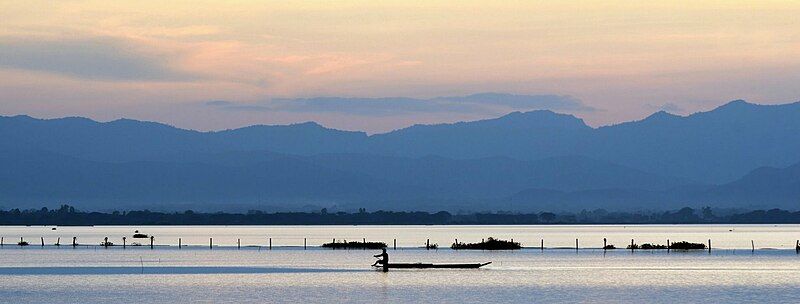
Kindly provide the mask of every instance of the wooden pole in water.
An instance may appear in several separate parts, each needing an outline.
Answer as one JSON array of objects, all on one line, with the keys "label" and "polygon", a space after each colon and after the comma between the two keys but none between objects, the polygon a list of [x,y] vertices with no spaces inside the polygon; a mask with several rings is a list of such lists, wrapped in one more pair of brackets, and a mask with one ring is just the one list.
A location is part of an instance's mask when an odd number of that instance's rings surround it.
[{"label": "wooden pole in water", "polygon": [[393,250],[396,250],[397,248],[397,243],[396,239],[393,239]]},{"label": "wooden pole in water", "polygon": [[4,237],[0,237],[0,247],[4,246]]},{"label": "wooden pole in water", "polygon": [[43,237],[41,237],[41,247],[44,247],[45,244],[44,243]]},{"label": "wooden pole in water", "polygon": [[428,238],[426,241],[426,250],[429,250],[430,248],[430,241]]},{"label": "wooden pole in water", "polygon": [[307,238],[304,238],[304,244],[303,246],[305,251],[307,248]]},{"label": "wooden pole in water", "polygon": [[211,251],[213,248],[213,238],[210,238],[209,241],[209,247]]},{"label": "wooden pole in water", "polygon": [[544,241],[545,240],[541,239],[541,251],[544,251]]},{"label": "wooden pole in water", "polygon": [[631,242],[631,247],[630,245],[631,249],[631,252],[634,252],[634,239],[632,239]]},{"label": "wooden pole in water", "polygon": [[711,239],[708,239],[708,252],[711,253],[711,248],[712,250],[711,244],[712,246]]},{"label": "wooden pole in water", "polygon": [[182,247],[182,240],[183,239],[179,238],[178,243],[178,248],[181,249]]},{"label": "wooden pole in water", "polygon": [[458,245],[458,241],[459,240],[455,239],[455,244]]},{"label": "wooden pole in water", "polygon": [[19,242],[21,246],[22,241],[23,243],[24,241],[23,237],[20,237],[20,242]]},{"label": "wooden pole in water", "polygon": [[106,248],[107,250],[108,246],[108,237],[105,237],[104,240],[104,244],[103,242],[104,248]]},{"label": "wooden pole in water", "polygon": [[605,238],[603,238],[603,249],[604,251],[607,250],[607,239]]},{"label": "wooden pole in water", "polygon": [[76,243],[77,237],[73,237],[72,245],[74,249],[77,245],[77,241]]},{"label": "wooden pole in water", "polygon": [[237,239],[237,249],[240,249],[241,246],[240,239]]},{"label": "wooden pole in water", "polygon": [[270,236],[269,241],[269,250],[272,250],[272,239]]},{"label": "wooden pole in water", "polygon": [[576,239],[576,243],[575,241],[576,247],[575,246],[576,250],[577,252],[579,248],[579,242],[577,237]]},{"label": "wooden pole in water", "polygon": [[667,249],[669,253],[671,249],[671,244],[669,239],[667,239]]},{"label": "wooden pole in water", "polygon": [[797,240],[796,243],[796,247],[795,247],[797,255],[798,254],[800,254],[800,240]]},{"label": "wooden pole in water", "polygon": [[126,249],[126,237],[122,237],[123,243],[123,249]]},{"label": "wooden pole in water", "polygon": [[754,253],[755,248],[754,247],[754,240],[751,240],[751,253]]},{"label": "wooden pole in water", "polygon": [[60,246],[60,237],[58,237],[57,240],[56,244],[54,245],[59,246]]},{"label": "wooden pole in water", "polygon": [[150,239],[150,248],[153,249],[154,249],[154,236],[151,236]]}]

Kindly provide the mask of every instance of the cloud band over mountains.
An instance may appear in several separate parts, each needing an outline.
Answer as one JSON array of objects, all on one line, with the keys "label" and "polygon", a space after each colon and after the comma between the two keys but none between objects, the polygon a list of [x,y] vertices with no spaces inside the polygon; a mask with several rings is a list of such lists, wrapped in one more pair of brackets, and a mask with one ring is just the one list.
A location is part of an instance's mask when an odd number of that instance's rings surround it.
[{"label": "cloud band over mountains", "polygon": [[120,81],[162,81],[191,80],[197,77],[173,68],[170,63],[170,58],[166,58],[161,54],[151,54],[142,50],[143,47],[126,40],[112,37],[85,36],[71,39],[46,39],[11,37],[0,37],[0,68],[5,68],[43,72],[64,75],[82,79]]},{"label": "cloud band over mountains", "polygon": [[249,111],[264,112],[339,113],[369,116],[388,116],[422,112],[429,113],[498,113],[506,111],[533,110],[545,109],[568,112],[593,112],[595,108],[585,105],[580,100],[570,96],[556,95],[521,95],[497,93],[480,93],[466,96],[452,96],[423,99],[400,97],[376,98],[318,97],[314,98],[278,98],[256,103],[243,103],[220,100],[206,102],[205,105],[216,109],[232,111]]}]

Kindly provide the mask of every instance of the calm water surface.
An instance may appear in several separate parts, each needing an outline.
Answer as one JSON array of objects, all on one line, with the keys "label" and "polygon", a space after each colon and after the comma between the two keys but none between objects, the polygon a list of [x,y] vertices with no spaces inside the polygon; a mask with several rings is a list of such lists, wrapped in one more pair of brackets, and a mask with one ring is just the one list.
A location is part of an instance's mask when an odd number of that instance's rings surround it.
[{"label": "calm water surface", "polygon": [[[794,252],[794,241],[800,237],[800,225],[644,225],[640,226],[310,226],[148,227],[57,227],[0,227],[5,246],[0,249],[0,302],[31,303],[184,302],[310,302],[314,303],[367,302],[576,302],[775,302],[796,303],[800,297],[800,257]],[[400,249],[389,251],[393,262],[494,262],[481,270],[406,270],[383,273],[368,268],[377,252],[360,250],[323,250],[316,246],[334,239],[383,241],[391,245],[396,238]],[[418,249],[427,239],[446,247],[457,238],[461,241],[476,242],[489,236],[516,240],[531,248],[505,252],[434,250]],[[705,242],[710,238],[716,250],[688,252],[601,250],[603,237],[622,248],[633,238],[638,243],[665,243],[666,239]],[[121,236],[127,236],[130,244],[134,230],[156,236],[156,250],[147,246],[105,249],[96,245],[106,236],[114,243],[121,243]],[[21,236],[32,245],[27,247],[15,246]],[[69,246],[74,235],[81,245],[76,248]],[[178,238],[190,247],[176,248]],[[210,236],[214,239],[214,250],[207,248]],[[541,239],[545,240],[546,251],[538,250]],[[60,236],[62,247],[51,246]],[[47,246],[40,247],[40,237],[44,237]],[[273,242],[273,251],[267,247],[269,237]],[[582,249],[574,250],[576,237]],[[241,239],[242,249],[236,249],[237,239]],[[751,253],[751,239],[758,249]],[[304,237],[309,250],[302,247]]]}]

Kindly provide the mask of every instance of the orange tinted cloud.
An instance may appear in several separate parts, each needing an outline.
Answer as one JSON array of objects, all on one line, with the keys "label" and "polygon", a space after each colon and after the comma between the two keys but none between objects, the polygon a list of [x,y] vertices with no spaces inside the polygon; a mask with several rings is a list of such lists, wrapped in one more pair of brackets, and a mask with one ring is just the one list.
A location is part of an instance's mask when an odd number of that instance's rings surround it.
[{"label": "orange tinted cloud", "polygon": [[[793,1],[594,1],[526,1],[513,3],[490,1],[305,1],[299,4],[276,1],[129,1],[9,1],[0,3],[0,42],[5,61],[0,68],[3,110],[10,114],[39,112],[46,115],[81,114],[82,107],[93,115],[125,115],[125,110],[147,104],[130,113],[145,118],[171,119],[156,104],[168,108],[205,100],[233,100],[246,103],[277,97],[304,97],[327,96],[368,97],[405,96],[423,98],[491,91],[524,94],[572,95],[601,110],[586,115],[589,123],[597,125],[644,117],[658,104],[671,104],[688,112],[712,108],[731,99],[741,98],[764,103],[782,102],[800,99],[800,89],[795,84],[800,76],[800,3]],[[52,49],[63,49],[47,65],[17,52],[20,45],[28,45],[27,54],[43,54]],[[396,120],[403,123],[434,120],[468,116],[418,113]],[[261,115],[264,123],[309,118],[274,113]],[[104,99],[117,100],[106,113],[88,108]],[[49,106],[43,95],[69,104],[70,113]],[[203,129],[205,119],[186,123]],[[233,124],[246,122],[234,116],[225,116]],[[73,41],[113,41],[104,44],[76,43]],[[347,127],[348,119],[330,119]],[[41,92],[23,94],[35,86]],[[31,73],[44,76],[30,81]]]}]

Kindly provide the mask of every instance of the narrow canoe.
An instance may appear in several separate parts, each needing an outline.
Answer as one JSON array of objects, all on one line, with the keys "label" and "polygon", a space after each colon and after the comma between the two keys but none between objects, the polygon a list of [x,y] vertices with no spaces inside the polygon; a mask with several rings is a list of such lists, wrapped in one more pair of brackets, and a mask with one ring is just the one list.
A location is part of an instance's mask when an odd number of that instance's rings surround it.
[{"label": "narrow canoe", "polygon": [[[486,263],[462,264],[443,264],[421,263],[390,263],[385,267],[392,269],[421,269],[444,268],[450,268],[448,269],[459,268],[465,269],[474,268],[479,268],[486,265],[491,264],[491,261]],[[382,265],[374,266],[375,267],[380,268],[384,267]]]}]

